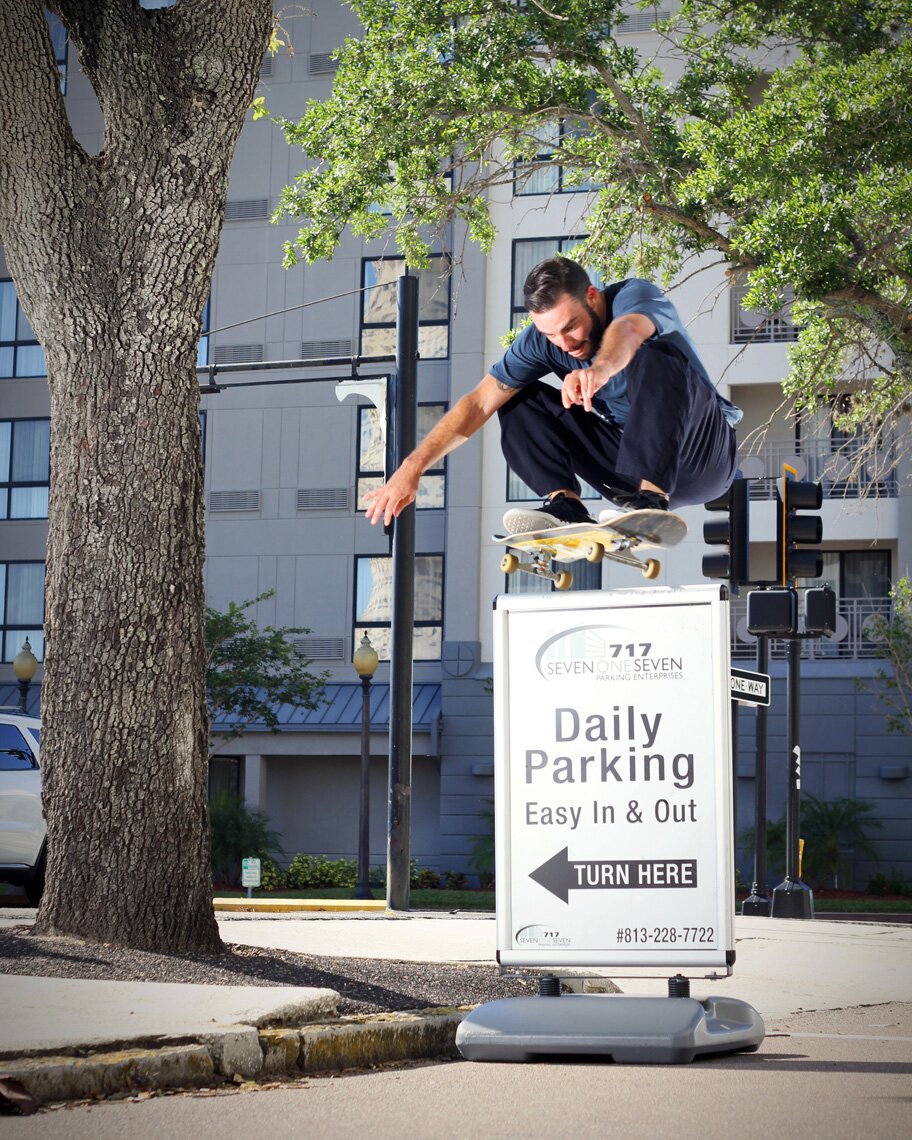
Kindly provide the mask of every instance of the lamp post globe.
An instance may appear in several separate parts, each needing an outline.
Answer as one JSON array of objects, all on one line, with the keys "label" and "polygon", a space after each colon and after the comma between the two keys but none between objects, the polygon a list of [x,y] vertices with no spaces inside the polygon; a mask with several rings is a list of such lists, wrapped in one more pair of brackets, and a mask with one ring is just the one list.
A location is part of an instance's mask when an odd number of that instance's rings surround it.
[{"label": "lamp post globe", "polygon": [[369,838],[370,804],[369,766],[370,756],[370,688],[373,676],[379,663],[379,657],[365,632],[360,645],[353,655],[353,665],[361,681],[362,694],[360,783],[358,850],[358,878],[353,897],[357,899],[373,899],[369,883]]},{"label": "lamp post globe", "polygon": [[19,708],[24,715],[27,711],[28,689],[38,667],[38,661],[33,652],[27,637],[22,647],[12,662],[13,670],[18,682],[19,692]]}]

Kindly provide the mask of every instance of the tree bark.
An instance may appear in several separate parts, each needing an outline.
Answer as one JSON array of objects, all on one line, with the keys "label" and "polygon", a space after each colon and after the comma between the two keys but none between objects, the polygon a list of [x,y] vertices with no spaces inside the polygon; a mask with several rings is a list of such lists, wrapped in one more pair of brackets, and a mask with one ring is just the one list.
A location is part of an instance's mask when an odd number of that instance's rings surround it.
[{"label": "tree bark", "polygon": [[270,0],[181,0],[172,8],[146,12],[130,0],[62,0],[50,5],[65,23],[105,115],[104,149],[91,157],[74,140],[68,124],[40,0],[0,4],[0,238],[23,306],[46,352],[52,432],[42,753],[44,806],[48,827],[47,885],[35,929],[146,949],[215,953],[221,946],[211,904],[203,619],[203,504],[196,347],[223,217],[229,164],[258,76],[273,17]]}]

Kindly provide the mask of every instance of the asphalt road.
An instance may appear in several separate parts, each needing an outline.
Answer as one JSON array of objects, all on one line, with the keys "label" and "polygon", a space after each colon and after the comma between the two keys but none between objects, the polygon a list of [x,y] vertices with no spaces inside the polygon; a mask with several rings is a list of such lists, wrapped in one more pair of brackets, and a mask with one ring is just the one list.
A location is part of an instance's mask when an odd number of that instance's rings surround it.
[{"label": "asphalt road", "polygon": [[777,1137],[852,1140],[866,1136],[882,1140],[909,1140],[912,1128],[912,1005],[891,1004],[800,1015],[767,1024],[768,1035],[757,1053],[703,1058],[683,1066],[622,1066],[590,1060],[512,1064],[444,1062],[304,1079],[280,1086],[248,1086],[238,1090],[170,1095],[45,1110],[33,1117],[0,1120],[3,1140],[142,1140],[190,1136],[197,1140],[283,1140],[304,1137],[440,1140],[572,1137],[576,1140],[642,1137],[651,1140],[772,1140]]}]

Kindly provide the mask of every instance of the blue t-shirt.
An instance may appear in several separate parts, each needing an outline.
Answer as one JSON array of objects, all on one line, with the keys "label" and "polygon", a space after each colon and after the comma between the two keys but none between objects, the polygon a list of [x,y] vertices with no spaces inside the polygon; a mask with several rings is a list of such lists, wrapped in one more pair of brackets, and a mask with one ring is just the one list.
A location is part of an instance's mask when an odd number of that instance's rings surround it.
[{"label": "blue t-shirt", "polygon": [[[727,422],[733,425],[741,420],[743,412],[720,394],[711,381],[698,355],[696,347],[683,325],[674,306],[655,285],[643,279],[632,278],[622,283],[608,303],[607,326],[611,321],[628,314],[639,313],[649,318],[656,328],[656,338],[665,340],[686,355],[699,379],[713,390]],[[493,376],[511,387],[520,388],[553,372],[562,380],[569,372],[591,366],[592,360],[578,360],[554,345],[533,325],[529,325],[518,335],[501,360],[489,369]],[[626,370],[620,370],[594,396],[594,404],[615,423],[625,424],[629,411]]]}]

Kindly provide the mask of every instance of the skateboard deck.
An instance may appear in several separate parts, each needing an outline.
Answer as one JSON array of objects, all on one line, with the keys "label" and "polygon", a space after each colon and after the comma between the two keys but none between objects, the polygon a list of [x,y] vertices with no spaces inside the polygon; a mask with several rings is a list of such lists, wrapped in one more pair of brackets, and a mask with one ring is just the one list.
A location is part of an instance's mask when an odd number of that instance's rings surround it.
[{"label": "skateboard deck", "polygon": [[[662,565],[656,558],[640,556],[639,550],[668,548],[679,544],[687,533],[686,523],[677,515],[667,511],[644,509],[622,513],[603,523],[579,523],[508,535],[493,535],[494,540],[510,548],[502,558],[501,567],[506,574],[522,571],[553,581],[557,589],[569,589],[573,580],[571,571],[553,569],[552,561],[566,563],[584,559],[595,564],[605,559],[639,569],[648,580],[658,576]],[[525,561],[515,551],[528,551],[531,560]]]}]

